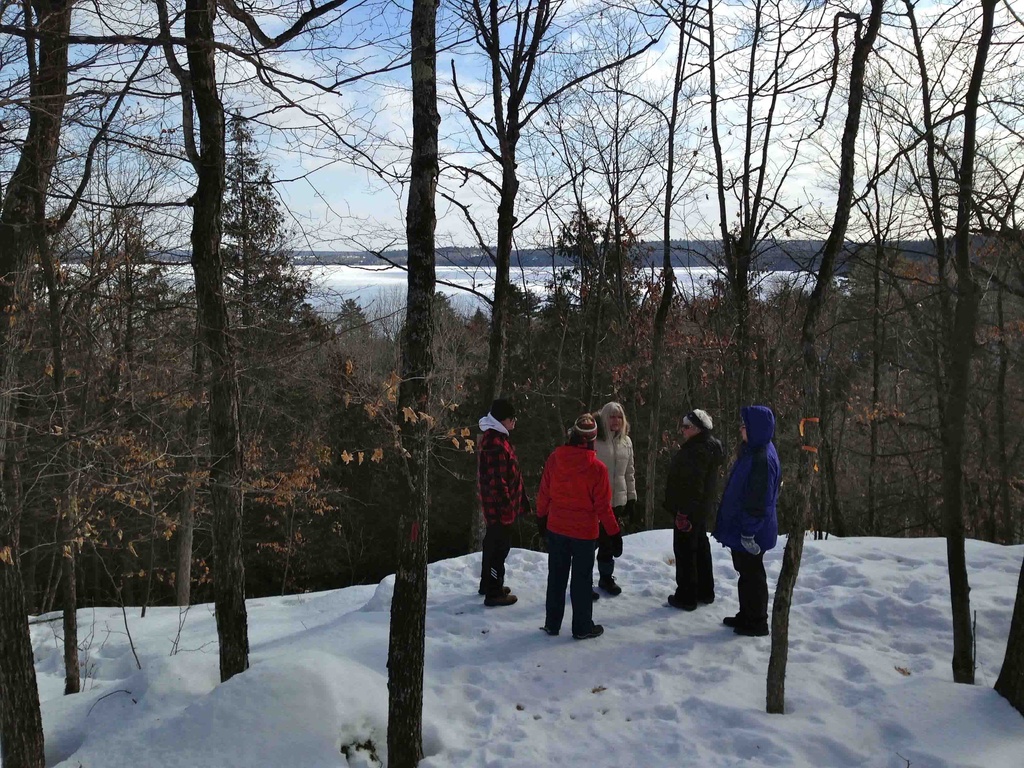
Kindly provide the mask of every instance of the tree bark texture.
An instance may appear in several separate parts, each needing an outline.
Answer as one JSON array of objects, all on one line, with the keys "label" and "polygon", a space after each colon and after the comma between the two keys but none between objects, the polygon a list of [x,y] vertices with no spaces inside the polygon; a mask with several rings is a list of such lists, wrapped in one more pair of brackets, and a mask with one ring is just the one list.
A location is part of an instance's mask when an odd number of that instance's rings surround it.
[{"label": "tree bark texture", "polygon": [[1000,674],[995,685],[995,691],[1008,700],[1020,713],[1024,716],[1024,563],[1022,563],[1006,652]]},{"label": "tree bark texture", "polygon": [[406,226],[408,246],[408,283],[406,320],[402,337],[402,381],[399,391],[399,422],[403,449],[407,496],[399,522],[398,564],[392,602],[388,662],[389,716],[388,721],[388,764],[393,768],[415,768],[423,757],[422,724],[425,636],[429,491],[428,484],[431,434],[429,417],[430,383],[433,367],[432,345],[435,280],[435,195],[438,176],[438,122],[436,76],[436,6],[433,0],[413,0],[411,28],[411,63],[413,110],[413,140]]},{"label": "tree bark texture", "polygon": [[957,279],[955,308],[948,349],[946,397],[941,421],[943,525],[946,538],[953,627],[953,647],[952,669],[955,682],[973,684],[975,677],[968,576],[966,564],[963,499],[963,453],[967,398],[976,343],[975,338],[982,289],[975,277],[971,266],[970,223],[972,210],[978,102],[994,25],[994,13],[997,0],[982,0],[982,24],[963,113],[963,147],[958,180],[958,206],[953,259]]},{"label": "tree bark texture", "polygon": [[65,669],[65,695],[80,693],[80,667],[78,653],[77,602],[76,533],[74,529],[75,516],[74,512],[75,504],[69,493],[64,492],[61,499],[59,513],[61,521],[61,535],[58,545],[61,549],[62,609],[63,646]]},{"label": "tree bark texture", "polygon": [[[813,290],[809,300],[801,332],[802,355],[804,364],[803,417],[824,416],[819,355],[817,348],[818,323],[835,270],[835,264],[844,244],[854,197],[856,145],[865,88],[864,79],[867,62],[882,22],[883,0],[871,0],[871,8],[866,27],[859,16],[855,17],[856,35],[850,73],[847,112],[841,144],[836,211],[832,227],[821,254],[821,261]],[[789,615],[803,550],[804,538],[816,476],[813,454],[809,453],[800,465],[797,487],[800,499],[797,505],[798,518],[790,529],[773,603],[771,651],[767,679],[766,705],[768,713],[783,714],[785,707],[785,679],[788,656]],[[822,435],[827,432],[827,420],[818,423]]]},{"label": "tree bark texture", "polygon": [[885,249],[879,232],[874,251],[873,276],[872,325],[872,341],[871,398],[873,415],[870,424],[869,456],[867,498],[867,535],[875,536],[878,501],[876,487],[876,468],[879,456],[879,430],[877,414],[880,404],[882,356],[884,347],[884,329],[881,305],[881,275]]},{"label": "tree bark texture", "polygon": [[[788,657],[789,616],[792,604],[792,598],[801,563],[804,544],[804,537],[802,529],[797,536],[795,532],[790,533],[783,555],[783,559],[772,607],[772,628],[771,649],[766,686],[767,712],[775,714],[783,714],[785,699],[785,679]],[[804,461],[814,461],[811,457]]]},{"label": "tree bark texture", "polygon": [[[686,47],[686,36],[680,33],[674,75],[671,110],[668,123],[666,178],[663,219],[663,246],[662,295],[655,315],[652,342],[651,411],[648,437],[646,467],[646,488],[644,506],[644,523],[647,530],[654,529],[657,459],[661,431],[660,414],[663,372],[662,353],[664,346],[665,331],[674,296],[675,278],[671,260],[671,214],[674,191],[675,131],[678,118],[679,103]],[[685,22],[686,10],[684,5],[680,26]]]},{"label": "tree bark texture", "polygon": [[210,438],[210,493],[213,516],[215,612],[219,643],[221,681],[225,681],[248,667],[248,642],[244,570],[241,541],[242,503],[239,484],[242,476],[238,375],[223,285],[223,264],[221,252],[221,215],[225,183],[225,124],[223,108],[217,88],[214,48],[215,0],[186,0],[185,31],[192,90],[200,131],[200,145],[197,187],[192,199],[193,217],[191,243],[198,316],[210,370],[209,434]]},{"label": "tree bark texture", "polygon": [[[59,435],[60,445],[57,453],[64,458],[57,466],[64,465],[63,489],[58,504],[59,535],[57,543],[61,556],[62,621],[65,671],[65,695],[75,694],[81,691],[80,666],[78,651],[77,599],[78,526],[77,472],[73,467],[73,446],[71,438],[71,412],[66,391],[65,344],[64,325],[61,310],[63,294],[59,281],[56,263],[50,250],[46,229],[38,229],[36,233],[38,240],[39,259],[46,287],[52,371],[51,380],[54,396],[54,426]],[[45,211],[37,211],[37,220],[45,220]]]},{"label": "tree bark texture", "polygon": [[[997,380],[996,387],[996,422],[999,471],[999,507],[1001,514],[993,527],[997,533],[991,539],[1006,544],[1014,544],[1014,521],[1011,494],[1012,472],[1009,443],[1007,432],[1007,377],[1010,359],[1010,352],[1007,342],[1007,330],[1004,319],[1003,302],[1003,290],[1000,286],[997,297],[997,317],[999,334]],[[1000,521],[1003,527],[1000,531]]]},{"label": "tree bark texture", "polygon": [[193,379],[191,403],[185,419],[185,447],[181,473],[183,485],[181,493],[177,534],[176,600],[178,607],[189,607],[191,600],[191,574],[195,517],[196,479],[199,464],[198,459],[200,424],[202,405],[204,366],[203,347],[197,327],[197,336],[193,351]]},{"label": "tree bark texture", "polygon": [[[45,33],[37,42],[26,42],[27,55],[35,62],[27,130],[18,163],[8,183],[0,215],[0,403],[0,463],[6,462],[19,354],[20,312],[22,303],[28,300],[27,279],[37,245],[37,233],[45,230],[45,221],[40,221],[58,149],[61,126],[67,99],[68,67],[68,46],[64,39],[70,28],[72,4],[64,0],[36,0],[24,4],[25,13],[34,15],[37,29]],[[20,568],[18,527],[21,522],[12,514],[4,490],[0,487],[0,692],[0,758],[6,768],[41,768],[44,764],[43,735],[32,651]],[[32,18],[25,18],[26,27],[32,26]]]}]

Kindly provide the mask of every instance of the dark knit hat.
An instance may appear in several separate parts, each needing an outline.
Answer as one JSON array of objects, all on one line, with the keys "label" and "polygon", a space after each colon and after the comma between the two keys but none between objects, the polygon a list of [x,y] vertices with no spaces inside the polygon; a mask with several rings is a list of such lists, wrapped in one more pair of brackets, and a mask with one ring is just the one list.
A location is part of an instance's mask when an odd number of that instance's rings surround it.
[{"label": "dark knit hat", "polygon": [[492,402],[489,413],[494,418],[499,422],[516,417],[516,410],[511,401],[499,397]]},{"label": "dark knit hat", "polygon": [[588,441],[594,440],[598,432],[598,427],[595,419],[591,414],[587,413],[580,416],[575,422],[572,431],[581,438]]}]

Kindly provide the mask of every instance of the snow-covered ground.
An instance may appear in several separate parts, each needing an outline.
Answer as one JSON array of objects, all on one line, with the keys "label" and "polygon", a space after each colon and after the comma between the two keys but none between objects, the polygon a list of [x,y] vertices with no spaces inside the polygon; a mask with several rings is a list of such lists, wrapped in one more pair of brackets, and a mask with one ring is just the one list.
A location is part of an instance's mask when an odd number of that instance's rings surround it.
[{"label": "snow-covered ground", "polygon": [[[690,614],[667,607],[664,599],[674,587],[670,531],[629,535],[616,572],[623,594],[596,602],[594,616],[607,630],[601,638],[574,642],[566,625],[558,638],[542,634],[546,555],[513,549],[506,579],[520,598],[513,607],[485,609],[478,594],[479,554],[431,564],[427,623],[424,767],[565,768],[773,765],[941,768],[959,766],[1020,768],[1024,763],[1024,718],[992,690],[1002,662],[1024,548],[968,542],[972,608],[977,611],[977,686],[951,683],[951,633],[945,548],[943,540],[841,539],[807,541],[793,608],[785,716],[765,714],[765,678],[771,638],[739,638],[720,621],[737,610],[735,579],[726,551],[714,545],[718,600]],[[375,766],[367,741],[384,757],[386,744],[388,611],[394,580],[379,585],[248,602],[252,668],[221,686],[212,606],[194,606],[183,618],[175,608],[128,611],[128,624],[142,668],[137,668],[119,608],[80,611],[84,693],[63,697],[59,620],[32,625],[46,735],[47,765],[65,768],[258,768]],[[772,587],[781,562],[781,544],[766,557]]]}]

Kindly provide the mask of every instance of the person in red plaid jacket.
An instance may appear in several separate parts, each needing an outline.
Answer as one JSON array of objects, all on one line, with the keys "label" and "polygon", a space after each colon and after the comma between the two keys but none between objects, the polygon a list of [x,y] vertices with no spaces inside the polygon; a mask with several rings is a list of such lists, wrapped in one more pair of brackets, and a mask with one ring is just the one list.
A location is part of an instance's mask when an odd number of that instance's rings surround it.
[{"label": "person in red plaid jacket", "polygon": [[515,408],[509,400],[499,398],[494,400],[488,414],[479,420],[479,426],[482,433],[478,448],[478,491],[486,525],[486,531],[483,543],[482,571],[479,592],[485,596],[484,604],[491,607],[513,605],[518,599],[504,583],[505,561],[511,547],[511,527],[517,516],[530,510],[516,454],[509,440],[509,434],[515,428],[516,418]]}]

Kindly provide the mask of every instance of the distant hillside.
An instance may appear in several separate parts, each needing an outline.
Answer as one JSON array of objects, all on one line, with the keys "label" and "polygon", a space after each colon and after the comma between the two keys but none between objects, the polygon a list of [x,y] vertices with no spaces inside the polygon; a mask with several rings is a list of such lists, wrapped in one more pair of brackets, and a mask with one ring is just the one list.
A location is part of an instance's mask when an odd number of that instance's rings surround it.
[{"label": "distant hillside", "polygon": [[[765,244],[756,260],[757,268],[769,271],[799,271],[811,269],[822,243],[817,241],[787,241],[773,244]],[[676,268],[695,268],[720,265],[720,244],[712,241],[674,241],[672,245],[672,261]],[[300,251],[295,254],[295,263],[307,265],[379,265],[383,261],[372,253],[351,251]],[[478,247],[442,247],[437,250],[437,265],[442,266],[485,267],[491,263],[488,255]],[[571,266],[571,261],[554,255],[550,249],[519,249],[513,256],[513,265],[527,267]],[[652,267],[660,265],[662,258],[662,242],[646,242],[637,246],[641,260]],[[393,250],[383,254],[385,260],[401,265],[407,262],[407,251]]]},{"label": "distant hillside", "polygon": [[[809,240],[792,240],[762,244],[755,261],[757,270],[788,272],[816,270],[818,254],[824,242]],[[380,266],[387,262],[403,266],[407,261],[407,250],[390,250],[384,252],[383,258],[367,251],[295,251],[293,258],[297,265],[347,265]],[[672,243],[672,265],[679,269],[721,266],[721,244],[717,241],[680,240]],[[437,266],[486,267],[491,265],[490,257],[479,247],[442,247],[437,249]],[[536,267],[571,266],[572,261],[554,255],[551,249],[519,249],[513,256],[513,267]],[[898,245],[905,259],[916,261],[933,258],[933,245],[926,241],[908,241]],[[662,243],[657,240],[636,245],[640,261],[649,266],[660,266],[662,259]],[[188,264],[189,251],[173,250],[150,253],[150,261],[168,264]],[[856,250],[864,246],[850,242],[837,264],[837,273],[842,274],[847,271],[847,263]]]}]

